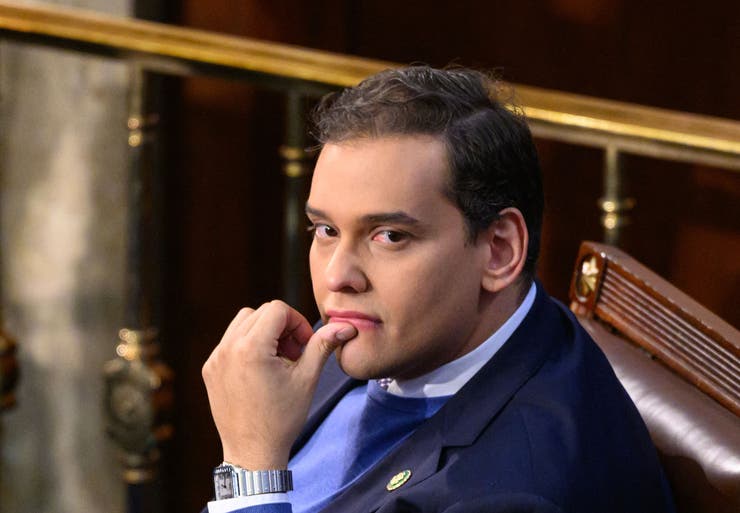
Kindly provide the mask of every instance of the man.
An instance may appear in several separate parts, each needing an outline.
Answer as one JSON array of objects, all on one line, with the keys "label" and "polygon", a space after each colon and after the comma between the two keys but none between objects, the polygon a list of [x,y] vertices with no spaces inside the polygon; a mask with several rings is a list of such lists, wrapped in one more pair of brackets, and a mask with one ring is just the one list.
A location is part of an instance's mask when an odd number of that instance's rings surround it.
[{"label": "man", "polygon": [[216,500],[209,503],[209,511],[284,512],[640,512],[672,511],[671,499],[645,426],[599,350],[564,307],[550,298],[533,278],[538,253],[543,204],[539,163],[527,124],[498,100],[496,84],[478,71],[412,67],[383,72],[352,88],[324,99],[316,113],[316,134],[322,146],[305,209],[314,235],[309,258],[313,287],[323,324],[315,332],[303,316],[279,300],[239,312],[202,370],[212,411],[222,443],[225,463],[216,470]]}]

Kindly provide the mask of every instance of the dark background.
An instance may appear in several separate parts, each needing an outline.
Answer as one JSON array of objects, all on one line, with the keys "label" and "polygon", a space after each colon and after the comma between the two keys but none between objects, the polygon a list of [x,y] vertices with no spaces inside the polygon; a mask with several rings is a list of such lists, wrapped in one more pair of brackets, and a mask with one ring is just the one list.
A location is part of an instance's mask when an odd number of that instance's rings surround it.
[{"label": "dark background", "polygon": [[[440,66],[452,63],[498,69],[507,81],[678,110],[740,120],[740,4],[737,0],[676,2],[623,0],[459,1],[455,2],[299,0],[184,1],[165,3],[165,22],[403,63],[422,62]],[[165,488],[168,511],[196,511],[212,494],[211,468],[222,460],[199,370],[237,309],[279,297],[283,180],[276,148],[283,142],[283,95],[238,82],[206,78],[168,79],[165,90],[166,155],[164,220],[165,274],[161,339],[166,361],[176,372],[176,434],[167,451]],[[638,200],[621,247],[735,325],[740,325],[740,201],[740,175],[736,172],[628,156],[624,161],[629,194]],[[538,140],[547,193],[540,276],[550,293],[564,300],[580,240],[600,240],[602,235],[596,201],[601,195],[602,152]]]}]

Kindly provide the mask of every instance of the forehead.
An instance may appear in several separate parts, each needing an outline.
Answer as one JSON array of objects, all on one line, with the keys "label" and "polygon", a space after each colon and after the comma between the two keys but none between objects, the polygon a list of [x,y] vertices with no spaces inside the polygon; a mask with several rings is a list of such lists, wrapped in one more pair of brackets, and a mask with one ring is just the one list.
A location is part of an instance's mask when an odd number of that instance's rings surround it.
[{"label": "forehead", "polygon": [[446,194],[449,177],[447,152],[443,141],[438,137],[422,135],[406,135],[402,136],[357,139],[326,144],[319,157],[314,173],[308,203],[310,207],[326,211],[337,209],[365,214],[371,212],[408,211],[419,213],[435,208],[440,203],[449,203]]}]

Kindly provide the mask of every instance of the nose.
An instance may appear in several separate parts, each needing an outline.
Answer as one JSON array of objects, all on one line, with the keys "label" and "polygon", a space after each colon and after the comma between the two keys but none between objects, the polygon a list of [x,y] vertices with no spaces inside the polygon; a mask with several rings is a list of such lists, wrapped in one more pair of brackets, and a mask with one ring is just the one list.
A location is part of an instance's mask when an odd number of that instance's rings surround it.
[{"label": "nose", "polygon": [[326,263],[324,274],[327,288],[333,292],[345,292],[358,293],[365,292],[368,287],[368,279],[363,269],[362,260],[356,249],[351,246],[348,242],[342,241],[334,247],[334,249]]}]

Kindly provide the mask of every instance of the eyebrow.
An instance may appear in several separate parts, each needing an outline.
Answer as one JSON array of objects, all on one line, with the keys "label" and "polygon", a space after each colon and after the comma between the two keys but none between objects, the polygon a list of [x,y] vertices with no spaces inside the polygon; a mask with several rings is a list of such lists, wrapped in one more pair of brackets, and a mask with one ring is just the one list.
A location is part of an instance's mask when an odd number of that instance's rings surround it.
[{"label": "eyebrow", "polygon": [[[362,216],[361,221],[366,224],[397,224],[409,226],[421,226],[422,222],[404,211],[394,211],[392,212],[386,212],[372,213]],[[324,211],[312,207],[306,204],[305,209],[306,214],[311,216],[329,219],[329,217]]]}]

